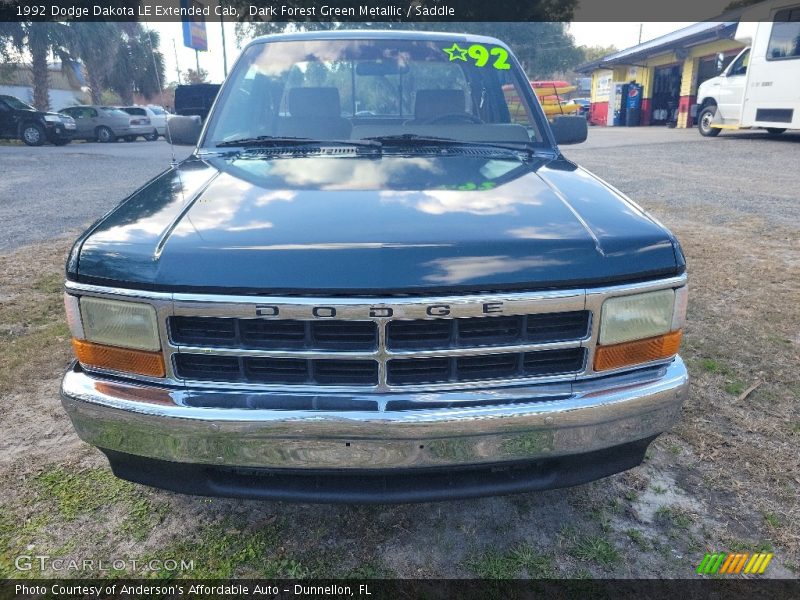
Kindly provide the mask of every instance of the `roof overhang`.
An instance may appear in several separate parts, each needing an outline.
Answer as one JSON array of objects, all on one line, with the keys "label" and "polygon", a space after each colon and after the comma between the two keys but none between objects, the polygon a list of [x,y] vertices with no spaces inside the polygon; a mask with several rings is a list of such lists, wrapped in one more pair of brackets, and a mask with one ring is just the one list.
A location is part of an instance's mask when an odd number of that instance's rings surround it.
[{"label": "roof overhang", "polygon": [[701,22],[666,35],[618,52],[610,54],[600,59],[579,65],[575,70],[580,73],[589,73],[598,69],[612,68],[624,65],[639,65],[650,57],[724,39],[733,39],[739,20],[729,20],[716,22]]}]

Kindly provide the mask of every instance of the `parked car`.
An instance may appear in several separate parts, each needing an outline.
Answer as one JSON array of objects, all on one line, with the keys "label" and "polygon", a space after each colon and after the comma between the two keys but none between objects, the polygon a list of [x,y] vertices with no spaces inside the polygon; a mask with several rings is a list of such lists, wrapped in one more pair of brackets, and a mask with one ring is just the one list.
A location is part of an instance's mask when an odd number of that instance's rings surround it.
[{"label": "parked car", "polygon": [[0,95],[0,138],[13,139],[19,139],[29,146],[38,146],[48,141],[56,145],[64,145],[70,143],[75,130],[75,122],[71,119],[63,117],[57,113],[40,111],[13,96],[7,95]]},{"label": "parked car", "polygon": [[136,137],[150,135],[153,130],[149,122],[145,123],[139,118],[133,117],[124,111],[118,108],[107,106],[82,105],[61,109],[60,113],[71,117],[75,120],[76,126],[75,138],[106,143],[124,139],[128,141],[134,141]]},{"label": "parked car", "polygon": [[[224,85],[192,154],[140,188],[78,238],[67,259],[65,306],[76,358],[62,380],[62,402],[80,437],[104,451],[117,477],[185,493],[318,502],[411,502],[516,492],[574,485],[638,466],[650,442],[678,421],[688,390],[687,370],[678,354],[687,306],[686,264],[678,241],[664,226],[615,189],[562,155],[559,145],[585,141],[589,127],[582,116],[556,116],[550,124],[519,64],[506,44],[489,37],[414,31],[327,31],[273,35],[248,43]],[[509,98],[524,105],[513,118]]]},{"label": "parked car", "polygon": [[121,109],[136,119],[131,123],[150,125],[151,132],[144,136],[147,141],[156,141],[161,136],[165,135],[167,114],[161,107],[130,106],[128,107],[121,107]]},{"label": "parked car", "polygon": [[582,98],[574,98],[570,101],[581,106],[577,114],[588,118],[589,110],[590,112],[591,102],[590,98],[580,97]]}]

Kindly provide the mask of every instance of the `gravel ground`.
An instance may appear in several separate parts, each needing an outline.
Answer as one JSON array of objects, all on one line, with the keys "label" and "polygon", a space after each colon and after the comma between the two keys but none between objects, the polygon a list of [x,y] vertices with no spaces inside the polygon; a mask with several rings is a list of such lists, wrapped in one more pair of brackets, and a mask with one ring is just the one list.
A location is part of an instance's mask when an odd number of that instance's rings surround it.
[{"label": "gravel ground", "polygon": [[[3,174],[0,180],[0,251],[7,250],[31,243],[76,233],[102,215],[145,182],[169,167],[171,159],[170,145],[162,140],[156,143],[141,141],[131,143],[117,143],[107,144],[74,142],[64,147],[49,146],[29,147],[22,145],[0,145],[0,162]],[[181,159],[190,153],[191,147],[175,146],[176,158]]]},{"label": "gravel ground", "polygon": [[679,211],[700,205],[720,213],[711,219],[714,224],[724,224],[740,216],[751,215],[765,219],[770,224],[796,227],[798,222],[797,177],[800,160],[800,132],[788,133],[776,137],[760,131],[724,133],[715,138],[703,138],[696,129],[686,130],[659,128],[602,128],[592,127],[586,143],[562,148],[565,155],[620,189],[637,202],[652,199],[664,203],[671,210]]}]

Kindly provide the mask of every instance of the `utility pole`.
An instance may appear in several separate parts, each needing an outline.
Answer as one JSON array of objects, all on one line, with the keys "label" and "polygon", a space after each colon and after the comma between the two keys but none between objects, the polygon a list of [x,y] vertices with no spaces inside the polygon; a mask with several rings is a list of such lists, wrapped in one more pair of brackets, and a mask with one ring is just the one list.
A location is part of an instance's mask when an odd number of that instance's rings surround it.
[{"label": "utility pole", "polygon": [[641,44],[642,39],[643,23],[640,23],[639,34],[638,40],[638,44]]},{"label": "utility pole", "polygon": [[181,73],[178,61],[178,57],[175,40],[176,39],[172,38],[176,69],[177,77],[177,82],[180,86],[181,82]]},{"label": "utility pole", "polygon": [[196,48],[195,50],[196,60],[196,66],[198,79],[200,76],[200,71],[199,56],[199,52]]},{"label": "utility pole", "polygon": [[[226,45],[225,30],[222,12],[220,9],[220,22],[222,42],[223,58],[223,68],[224,76],[226,79],[228,73],[227,60]],[[221,0],[218,1],[218,3],[221,7]]]}]

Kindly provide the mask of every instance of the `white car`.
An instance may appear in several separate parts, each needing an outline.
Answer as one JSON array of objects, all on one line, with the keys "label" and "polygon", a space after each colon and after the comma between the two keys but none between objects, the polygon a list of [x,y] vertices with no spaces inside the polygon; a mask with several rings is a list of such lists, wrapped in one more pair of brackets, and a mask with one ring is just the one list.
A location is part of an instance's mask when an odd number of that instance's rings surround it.
[{"label": "white car", "polygon": [[167,113],[163,108],[156,106],[132,106],[128,107],[122,107],[123,110],[132,116],[139,117],[145,117],[149,119],[149,122],[152,127],[152,132],[142,137],[149,141],[156,141],[159,137],[165,135],[166,127],[166,121]]}]

